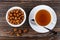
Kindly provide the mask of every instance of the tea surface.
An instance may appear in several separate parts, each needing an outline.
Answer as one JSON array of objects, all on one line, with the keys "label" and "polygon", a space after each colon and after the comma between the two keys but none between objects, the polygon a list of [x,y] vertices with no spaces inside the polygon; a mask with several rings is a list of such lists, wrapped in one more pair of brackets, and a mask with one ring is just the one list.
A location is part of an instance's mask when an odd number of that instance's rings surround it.
[{"label": "tea surface", "polygon": [[51,16],[49,12],[48,11],[43,9],[44,10],[39,10],[36,15],[35,18],[37,23],[42,26],[45,26],[49,24],[51,20]]}]

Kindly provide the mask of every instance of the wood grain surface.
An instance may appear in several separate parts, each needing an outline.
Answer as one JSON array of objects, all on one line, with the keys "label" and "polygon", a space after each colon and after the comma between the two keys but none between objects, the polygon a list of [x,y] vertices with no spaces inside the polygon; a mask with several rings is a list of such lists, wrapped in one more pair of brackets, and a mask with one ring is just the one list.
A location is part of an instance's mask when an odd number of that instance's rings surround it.
[{"label": "wood grain surface", "polygon": [[[8,0],[10,1],[6,0],[5,1],[3,0],[2,1],[0,0],[0,40],[60,40],[60,1],[58,0],[35,0],[37,1],[32,0],[26,1],[28,0],[24,0],[18,1],[20,0],[16,1],[18,0]],[[49,32],[44,34],[38,33],[33,30],[30,26],[28,22],[28,17],[30,12],[32,8],[38,5],[43,5],[41,4],[46,5],[47,5],[51,7],[55,10],[57,17],[57,22],[56,27],[52,30],[54,30],[59,33],[57,35],[53,35],[53,34]],[[25,28],[29,29],[29,32],[25,34],[23,34],[23,35],[19,37],[11,36],[5,33],[4,32],[4,31],[8,31],[11,30],[12,27],[9,25],[8,24],[6,21],[6,18],[5,18],[7,10],[12,7],[14,6],[18,6],[23,8],[26,12],[27,18],[25,23],[20,27],[18,28],[23,29]]]},{"label": "wood grain surface", "polygon": [[17,1],[60,1],[60,0],[0,0],[1,1],[5,2],[5,1],[7,2],[14,1],[12,2]]}]

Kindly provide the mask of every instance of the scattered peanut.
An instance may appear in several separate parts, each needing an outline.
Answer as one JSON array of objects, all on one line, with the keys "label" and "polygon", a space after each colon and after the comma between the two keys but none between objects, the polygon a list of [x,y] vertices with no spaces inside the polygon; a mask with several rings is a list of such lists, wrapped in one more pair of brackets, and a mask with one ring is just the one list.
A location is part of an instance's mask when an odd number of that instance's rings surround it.
[{"label": "scattered peanut", "polygon": [[28,32],[28,29],[24,29],[23,32],[26,33]]},{"label": "scattered peanut", "polygon": [[16,28],[13,28],[9,31],[4,33],[10,34],[8,35],[13,36],[21,36],[25,33],[28,33],[28,29],[22,29],[24,30]]},{"label": "scattered peanut", "polygon": [[17,30],[17,28],[14,28],[13,31],[16,32]]}]

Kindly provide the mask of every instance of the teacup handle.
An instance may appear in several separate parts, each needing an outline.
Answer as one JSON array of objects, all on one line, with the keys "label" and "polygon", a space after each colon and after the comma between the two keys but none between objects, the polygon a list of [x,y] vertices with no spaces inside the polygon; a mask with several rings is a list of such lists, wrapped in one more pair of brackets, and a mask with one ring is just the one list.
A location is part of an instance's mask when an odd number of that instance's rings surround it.
[{"label": "teacup handle", "polygon": [[31,23],[35,25],[36,25],[35,20],[33,19],[31,19]]}]

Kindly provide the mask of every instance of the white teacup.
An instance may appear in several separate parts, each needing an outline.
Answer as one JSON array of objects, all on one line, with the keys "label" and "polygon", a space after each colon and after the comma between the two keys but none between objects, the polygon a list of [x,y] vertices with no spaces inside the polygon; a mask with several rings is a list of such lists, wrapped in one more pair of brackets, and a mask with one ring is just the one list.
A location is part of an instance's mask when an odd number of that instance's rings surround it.
[{"label": "white teacup", "polygon": [[[13,27],[19,27],[24,24],[24,23],[26,19],[26,13],[21,7],[15,6],[16,7],[12,7],[7,11],[6,15],[6,19],[7,23]],[[13,9],[20,9],[24,14],[24,19],[21,23],[17,25],[11,24],[8,20],[8,14],[11,10],[15,10]]]},{"label": "white teacup", "polygon": [[[31,20],[34,21],[36,23],[36,25],[38,25],[38,26],[42,26],[38,24],[38,22],[36,21],[36,18],[35,18],[38,11],[43,10],[47,11],[47,12],[49,12],[49,14],[50,14],[51,18],[50,22],[47,25],[44,26],[46,26],[49,25],[50,23],[52,23],[53,19],[52,19],[53,18],[51,10],[48,9],[47,5],[46,8],[43,7],[43,5],[40,6],[44,8],[41,8],[39,7],[39,9],[36,9],[36,12],[35,11],[34,18]],[[38,7],[38,6],[37,7]],[[36,8],[36,7],[35,7]],[[42,16],[43,16],[43,15]]]}]

